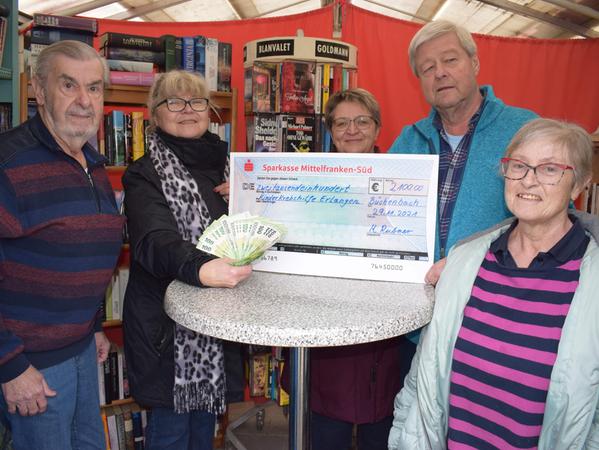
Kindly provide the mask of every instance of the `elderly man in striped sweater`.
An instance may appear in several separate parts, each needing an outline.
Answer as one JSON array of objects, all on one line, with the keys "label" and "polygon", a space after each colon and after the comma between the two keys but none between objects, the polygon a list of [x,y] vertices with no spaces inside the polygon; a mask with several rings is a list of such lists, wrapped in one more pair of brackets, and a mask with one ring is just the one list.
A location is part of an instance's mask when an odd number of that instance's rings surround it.
[{"label": "elderly man in striped sweater", "polygon": [[104,434],[99,412],[97,362],[106,359],[109,344],[101,328],[100,307],[120,251],[122,219],[117,212],[113,193],[104,167],[105,159],[86,142],[97,132],[103,112],[103,95],[107,71],[105,63],[93,48],[75,41],[64,41],[49,46],[40,54],[32,82],[38,106],[37,115],[16,128],[0,135],[0,382],[2,386],[0,410],[11,427],[14,449],[105,449]]}]

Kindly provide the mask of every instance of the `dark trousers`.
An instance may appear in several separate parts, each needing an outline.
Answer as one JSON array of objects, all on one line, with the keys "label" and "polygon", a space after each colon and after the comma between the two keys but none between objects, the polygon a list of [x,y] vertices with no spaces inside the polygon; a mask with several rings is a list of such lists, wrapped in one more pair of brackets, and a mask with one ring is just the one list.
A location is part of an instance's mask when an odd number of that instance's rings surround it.
[{"label": "dark trousers", "polygon": [[[340,421],[315,413],[311,413],[311,436],[312,450],[350,450],[352,446],[353,423]],[[392,423],[393,417],[390,416],[378,422],[357,425],[357,446],[358,450],[388,450],[388,436]]]}]

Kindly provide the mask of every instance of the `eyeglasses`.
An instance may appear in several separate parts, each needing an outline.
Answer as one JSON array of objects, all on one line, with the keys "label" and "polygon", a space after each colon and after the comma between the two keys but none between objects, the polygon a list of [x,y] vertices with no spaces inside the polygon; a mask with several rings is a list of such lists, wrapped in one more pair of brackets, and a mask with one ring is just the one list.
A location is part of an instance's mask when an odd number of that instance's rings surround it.
[{"label": "eyeglasses", "polygon": [[568,170],[574,170],[574,167],[567,165],[555,163],[546,163],[535,166],[531,166],[517,159],[509,158],[502,158],[501,161],[502,172],[504,177],[511,180],[520,180],[526,177],[529,170],[533,170],[537,180],[540,184],[551,185],[555,185],[559,183],[562,178],[565,171]]},{"label": "eyeglasses", "polygon": [[338,132],[345,131],[349,127],[352,122],[356,128],[362,131],[370,129],[375,123],[374,119],[370,116],[365,115],[361,115],[352,119],[344,117],[335,118],[332,122],[332,131]]},{"label": "eyeglasses", "polygon": [[156,108],[166,103],[167,109],[172,112],[180,112],[184,110],[188,104],[193,111],[200,112],[204,112],[208,107],[210,101],[206,98],[194,98],[187,100],[180,98],[175,97],[171,98],[168,98],[160,102],[156,106]]}]

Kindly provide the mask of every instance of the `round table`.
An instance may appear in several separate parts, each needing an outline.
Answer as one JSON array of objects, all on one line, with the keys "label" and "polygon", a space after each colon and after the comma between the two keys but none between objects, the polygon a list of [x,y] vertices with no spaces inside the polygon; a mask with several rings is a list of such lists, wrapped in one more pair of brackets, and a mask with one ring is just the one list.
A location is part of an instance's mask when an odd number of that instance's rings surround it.
[{"label": "round table", "polygon": [[420,284],[333,278],[259,272],[254,272],[251,277],[235,288],[198,288],[175,280],[168,287],[165,298],[165,310],[172,319],[185,327],[210,336],[249,344],[292,347],[291,358],[292,389],[290,400],[291,409],[289,450],[308,450],[308,347],[351,345],[381,340],[404,334],[425,325],[431,319],[434,301],[433,287]]}]

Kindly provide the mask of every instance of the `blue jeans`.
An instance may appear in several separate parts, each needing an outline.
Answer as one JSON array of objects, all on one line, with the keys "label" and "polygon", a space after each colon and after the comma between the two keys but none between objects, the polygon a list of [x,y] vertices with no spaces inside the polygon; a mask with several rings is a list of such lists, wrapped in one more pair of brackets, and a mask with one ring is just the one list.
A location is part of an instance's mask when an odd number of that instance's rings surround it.
[{"label": "blue jeans", "polygon": [[[352,435],[354,423],[336,420],[313,412],[311,414],[311,436],[312,450],[350,450],[352,447]],[[378,422],[357,425],[357,446],[358,450],[387,450],[389,433],[392,423],[393,417],[390,416]]]},{"label": "blue jeans", "polygon": [[147,425],[146,432],[145,450],[212,450],[215,429],[216,415],[203,411],[193,411],[189,413],[177,414],[173,409],[156,407],[151,410]]},{"label": "blue jeans", "polygon": [[8,422],[12,431],[13,446],[15,450],[105,450],[106,446],[103,427],[100,412],[95,341],[92,336],[90,343],[82,353],[54,366],[40,370],[49,387],[57,392],[56,397],[47,397],[48,405],[44,413],[31,416],[22,416],[17,413],[9,415],[4,397],[0,390],[0,409]]}]

